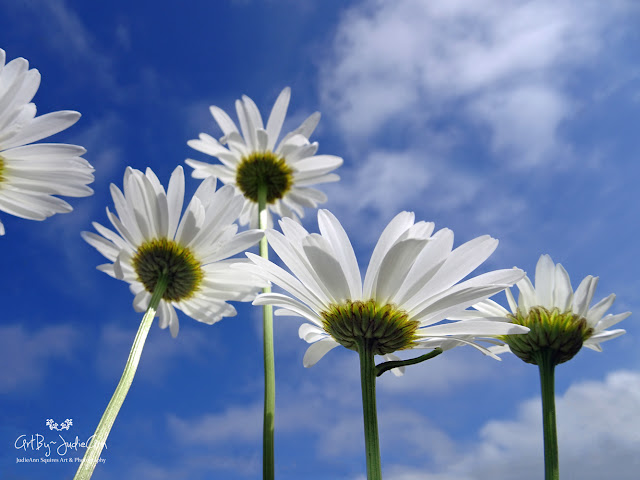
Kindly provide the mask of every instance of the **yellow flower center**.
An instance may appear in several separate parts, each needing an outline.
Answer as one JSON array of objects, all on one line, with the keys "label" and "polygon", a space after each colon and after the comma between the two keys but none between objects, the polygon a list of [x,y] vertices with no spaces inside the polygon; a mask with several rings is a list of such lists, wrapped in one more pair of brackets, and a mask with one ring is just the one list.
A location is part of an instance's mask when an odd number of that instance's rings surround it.
[{"label": "yellow flower center", "polygon": [[379,305],[373,300],[366,301],[348,301],[342,304],[329,306],[328,311],[322,312],[323,322],[323,328],[339,343],[349,349],[357,351],[359,342],[367,342],[375,355],[382,355],[413,347],[416,339],[415,335],[419,322],[409,319],[407,313],[391,304]]},{"label": "yellow flower center", "polygon": [[159,278],[162,274],[167,275],[168,283],[163,299],[169,301],[180,301],[188,299],[197,291],[204,276],[200,263],[188,248],[184,247],[172,240],[162,238],[145,242],[138,249],[133,259],[133,266],[138,278],[148,292],[153,293]]},{"label": "yellow flower center", "polygon": [[257,203],[258,201],[258,190],[261,185],[265,185],[267,189],[267,194],[266,201],[270,204],[283,197],[290,189],[293,183],[293,170],[289,167],[284,159],[269,151],[265,152],[255,152],[242,159],[236,170],[236,183],[238,187],[246,197]]},{"label": "yellow flower center", "polygon": [[525,317],[519,309],[515,315],[509,315],[513,323],[531,328],[528,334],[508,335],[501,337],[509,346],[512,352],[527,363],[538,365],[544,352],[550,352],[556,365],[570,360],[581,349],[583,342],[593,334],[593,329],[589,327],[585,318],[577,315],[570,311],[562,313],[556,308],[550,311],[543,307],[533,307]]}]

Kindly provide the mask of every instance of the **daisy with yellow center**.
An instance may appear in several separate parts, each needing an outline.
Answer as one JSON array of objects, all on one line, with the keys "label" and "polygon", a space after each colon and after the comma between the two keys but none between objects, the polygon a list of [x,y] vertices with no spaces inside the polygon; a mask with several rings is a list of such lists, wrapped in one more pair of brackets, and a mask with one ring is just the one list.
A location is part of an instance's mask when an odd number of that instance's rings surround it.
[{"label": "daisy with yellow center", "polygon": [[118,279],[128,282],[135,297],[133,304],[136,311],[145,311],[160,277],[165,274],[168,283],[159,305],[160,328],[169,327],[173,336],[177,336],[179,327],[176,307],[197,321],[212,324],[224,317],[236,315],[235,309],[226,300],[251,301],[257,293],[255,278],[245,276],[230,268],[228,264],[244,260],[239,259],[225,260],[255,245],[264,234],[254,229],[237,234],[238,226],[234,223],[242,208],[243,198],[235,193],[233,187],[223,187],[216,191],[215,179],[211,178],[201,184],[181,218],[184,193],[184,176],[182,166],[173,171],[167,193],[153,172],[148,168],[146,174],[130,168],[126,170],[124,180],[124,193],[113,184],[111,190],[117,215],[106,210],[115,232],[97,223],[92,223],[99,234],[83,231],[83,238],[112,262],[97,268]]},{"label": "daisy with yellow center", "polygon": [[[36,106],[31,101],[40,86],[40,73],[35,69],[29,69],[28,61],[23,58],[17,58],[5,64],[5,52],[0,48],[0,210],[15,216],[32,220],[43,220],[55,214],[71,212],[73,208],[67,202],[52,195],[76,197],[85,197],[93,194],[93,190],[87,185],[93,182],[93,167],[81,156],[87,151],[81,146],[50,143],[32,144],[66,129],[78,121],[80,114],[74,111],[58,111],[36,117]],[[4,225],[0,221],[0,236],[5,234]]]},{"label": "daisy with yellow center", "polygon": [[559,476],[558,448],[555,415],[554,373],[556,366],[573,358],[583,346],[601,352],[601,343],[625,334],[623,329],[607,330],[628,317],[632,312],[604,315],[612,305],[616,297],[612,294],[590,307],[598,281],[598,277],[586,276],[574,292],[568,274],[561,264],[554,264],[549,255],[542,255],[537,263],[534,286],[527,276],[516,283],[519,290],[519,297],[517,303],[510,290],[505,290],[511,311],[488,299],[473,305],[473,309],[457,314],[455,318],[465,320],[490,317],[502,318],[515,324],[530,327],[530,332],[526,335],[500,337],[507,344],[490,349],[496,354],[511,351],[524,361],[538,366],[541,380],[544,441],[545,447],[545,474],[547,480],[556,480]]},{"label": "daisy with yellow center", "polygon": [[399,365],[403,363],[393,353],[400,350],[417,349],[435,349],[437,353],[462,343],[472,345],[487,354],[492,354],[478,342],[485,337],[494,341],[498,335],[526,333],[529,328],[490,318],[471,321],[443,322],[448,317],[508,287],[523,277],[525,273],[518,269],[497,270],[458,283],[487,259],[497,246],[498,241],[488,236],[479,237],[453,250],[453,233],[445,228],[432,235],[434,223],[414,222],[414,213],[404,212],[396,216],[384,230],[374,250],[363,283],[353,247],[339,221],[328,210],[319,210],[318,217],[320,234],[311,234],[295,221],[285,218],[280,221],[281,233],[269,229],[266,234],[269,243],[292,273],[258,256],[246,253],[254,265],[239,265],[240,269],[256,275],[283,288],[289,294],[263,293],[253,303],[258,305],[271,304],[280,308],[275,315],[296,315],[311,322],[300,327],[299,336],[311,344],[302,360],[306,367],[313,365],[328,352],[340,344],[360,355],[368,479],[380,479],[380,466],[375,405],[375,376],[386,369],[374,365],[374,355],[381,355]]},{"label": "daisy with yellow center", "polygon": [[219,141],[204,133],[200,134],[199,139],[188,141],[190,147],[219,159],[221,164],[215,165],[187,158],[186,163],[193,168],[192,176],[196,178],[217,177],[225,184],[234,185],[246,198],[240,221],[242,225],[249,224],[253,227],[258,226],[258,186],[265,186],[268,217],[268,225],[272,226],[271,211],[282,217],[303,217],[305,207],[314,208],[327,200],[326,195],[311,186],[336,181],[340,178],[332,172],[342,164],[342,158],[331,155],[316,155],[318,144],[309,142],[309,138],[317,125],[321,115],[317,112],[308,117],[298,128],[287,134],[278,142],[286,115],[291,93],[288,86],[278,96],[265,127],[262,117],[255,103],[246,95],[235,103],[240,126],[240,131],[233,120],[219,107],[211,106],[210,111],[224,135]]},{"label": "daisy with yellow center", "polygon": [[174,338],[178,333],[178,318],[176,308],[198,321],[212,324],[224,317],[236,315],[236,309],[226,301],[248,301],[253,299],[263,284],[258,278],[229,267],[233,263],[242,263],[248,260],[229,258],[256,244],[263,236],[263,232],[254,230],[237,233],[238,226],[234,223],[242,209],[243,199],[230,185],[216,191],[214,178],[209,178],[200,185],[182,215],[185,188],[183,167],[177,167],[172,173],[167,192],[151,169],[147,169],[145,173],[127,167],[124,177],[124,193],[114,185],[110,186],[117,216],[107,209],[107,215],[115,230],[110,230],[97,223],[92,224],[99,234],[83,231],[83,238],[111,262],[97,267],[111,276],[129,283],[134,297],[134,308],[145,313],[120,382],[99,424],[90,446],[76,475],[77,480],[90,478],[105,441],[132,382],[148,332],[154,317],[159,314],[161,328],[169,327]]}]

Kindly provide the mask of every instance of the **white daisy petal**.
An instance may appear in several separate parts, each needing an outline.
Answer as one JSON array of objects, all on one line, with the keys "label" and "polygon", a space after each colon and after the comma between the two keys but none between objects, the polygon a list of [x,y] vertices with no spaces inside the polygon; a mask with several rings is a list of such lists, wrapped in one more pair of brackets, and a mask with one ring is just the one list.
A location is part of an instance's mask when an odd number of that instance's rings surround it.
[{"label": "white daisy petal", "polygon": [[317,326],[309,324],[302,324],[299,328],[299,338],[303,339],[308,343],[313,343],[328,337],[327,336],[327,333],[321,328]]},{"label": "white daisy petal", "polygon": [[[600,343],[616,338],[626,333],[626,330],[622,329],[618,329],[614,330],[603,331],[595,334],[584,342],[584,346],[599,346]],[[597,350],[601,352],[601,349]]]},{"label": "white daisy petal", "polygon": [[[256,151],[256,140],[255,129],[261,127],[253,124],[250,115],[248,114],[245,102],[236,99],[235,105],[241,132],[247,147],[252,151]],[[243,99],[248,97],[243,97]]]},{"label": "white daisy petal", "polygon": [[267,147],[269,150],[273,150],[277,139],[280,134],[286,116],[291,94],[291,90],[289,87],[285,87],[279,95],[272,109],[267,123],[266,130],[269,139],[269,143]]},{"label": "white daisy petal", "polygon": [[242,99],[244,105],[248,120],[249,120],[251,129],[255,132],[256,130],[260,129],[264,130],[264,126],[261,115],[258,108],[253,100],[247,96],[243,94]]},{"label": "white daisy petal", "polygon": [[303,248],[311,267],[315,272],[321,284],[325,286],[328,292],[331,303],[339,303],[349,298],[350,293],[347,280],[340,264],[332,255],[325,250],[316,246],[306,245]]},{"label": "white daisy petal", "polygon": [[256,150],[259,151],[266,151],[268,148],[269,143],[269,139],[268,135],[266,131],[262,129],[258,129],[257,131],[256,129]]},{"label": "white daisy petal", "polygon": [[562,313],[570,309],[573,299],[573,290],[571,286],[570,279],[568,274],[561,264],[557,264],[554,273],[554,286],[552,294],[552,301],[550,306],[557,307]]},{"label": "white daisy petal", "polygon": [[501,335],[524,333],[528,333],[528,328],[517,325],[507,322],[484,320],[476,320],[474,321],[461,321],[422,328],[417,331],[417,336],[422,337],[434,336],[439,337],[450,335],[494,336]]},{"label": "white daisy petal", "polygon": [[183,206],[185,186],[184,173],[183,169],[181,167],[175,169],[171,175],[166,195],[168,207],[168,217],[167,238],[174,238],[176,232]]},{"label": "white daisy petal", "polygon": [[322,325],[320,317],[303,303],[279,293],[262,293],[253,301],[253,305],[273,305],[284,308],[289,311],[295,313],[299,316],[303,317],[312,322],[320,326]]},{"label": "white daisy petal", "polygon": [[625,312],[623,313],[614,315],[612,314],[608,314],[597,323],[594,328],[598,333],[616,324],[630,316],[632,312]]},{"label": "white daisy petal", "polygon": [[[294,246],[289,242],[291,237],[288,233],[287,238],[278,232],[269,229],[266,234],[269,244],[277,255],[286,263],[291,271],[304,285],[308,286],[309,290],[317,292],[313,305],[320,306],[330,303],[330,297],[329,290],[319,280],[318,276],[312,268],[304,252],[300,240],[300,245]],[[282,229],[291,232],[291,227],[282,222],[281,223]],[[292,219],[285,219],[292,223]]]},{"label": "white daisy petal", "polygon": [[340,180],[339,176],[335,174],[325,174],[327,175],[322,175],[310,178],[305,178],[296,180],[295,185],[299,187],[308,187],[314,185],[325,183],[336,182]]},{"label": "white daisy petal", "polygon": [[19,133],[13,136],[10,141],[4,142],[0,146],[3,150],[31,143],[42,139],[60,132],[68,128],[77,122],[80,117],[80,113],[73,111],[58,111],[39,116],[20,129]]},{"label": "white daisy petal", "polygon": [[[304,284],[281,268],[274,264],[258,256],[248,252],[246,255],[258,268],[250,269],[249,271],[257,274],[262,273],[262,277],[271,281],[282,288],[293,293],[305,303],[315,310],[322,311],[324,305],[313,292],[308,289]],[[235,268],[245,269],[248,266],[240,265]]]},{"label": "white daisy petal", "polygon": [[421,292],[445,262],[452,250],[454,239],[453,231],[445,228],[440,230],[430,238],[428,243],[415,260],[414,264],[405,281],[397,294],[396,301],[402,303],[409,310],[413,309],[417,303],[422,301],[424,298]]},{"label": "white daisy petal", "polygon": [[551,308],[553,300],[553,294],[555,279],[555,267],[549,255],[542,255],[539,260],[536,266],[535,279],[535,288],[538,301],[538,305],[548,309]]},{"label": "white daisy petal", "polygon": [[302,179],[311,178],[324,175],[339,167],[343,164],[343,159],[340,157],[328,155],[320,155],[316,156],[308,157],[295,163],[295,166],[298,171],[295,178]]},{"label": "white daisy petal", "polygon": [[374,284],[378,276],[380,266],[387,252],[404,232],[413,225],[415,216],[412,212],[401,212],[391,221],[382,233],[373,251],[365,276],[363,288],[363,297],[367,298],[371,297]]},{"label": "white daisy petal", "polygon": [[534,306],[538,304],[537,296],[535,289],[532,284],[528,277],[525,277],[517,283],[520,292],[518,300],[518,308],[525,314],[527,314],[533,305]]},{"label": "white daisy petal", "polygon": [[397,243],[387,251],[386,255],[381,263],[375,285],[372,288],[372,296],[384,303],[393,302],[395,295],[404,282],[416,258],[427,243],[427,239],[407,239]]},{"label": "white daisy petal", "polygon": [[499,241],[489,236],[485,235],[474,239],[453,250],[442,266],[428,283],[429,288],[436,292],[444,290],[468,275],[487,259],[497,247]]},{"label": "white daisy petal", "polygon": [[512,313],[516,312],[518,307],[516,302],[510,289],[511,288],[507,288],[505,291],[507,298],[508,303]]},{"label": "white daisy petal", "polygon": [[607,297],[603,299],[595,305],[588,310],[586,316],[589,326],[595,326],[602,318],[605,312],[611,307],[614,302],[616,297],[615,294],[612,294]]},{"label": "white daisy petal", "polygon": [[321,116],[320,112],[315,112],[307,118],[297,129],[290,133],[293,135],[299,134],[305,137],[309,138],[317,126],[320,120]]},{"label": "white daisy petal", "polygon": [[179,323],[176,311],[172,305],[167,304],[167,313],[169,317],[169,327],[172,338],[176,338],[179,332]]},{"label": "white daisy petal", "polygon": [[320,210],[318,213],[318,221],[320,232],[328,241],[339,263],[344,266],[343,270],[345,274],[349,288],[349,299],[360,299],[362,295],[362,282],[358,265],[355,253],[347,235],[340,223],[333,214],[327,210]]},{"label": "white daisy petal", "polygon": [[331,350],[339,345],[336,341],[330,338],[325,338],[310,345],[307,350],[303,358],[303,367],[308,368],[314,365],[327,353]]},{"label": "white daisy petal", "polygon": [[584,317],[586,316],[598,282],[598,277],[587,276],[581,283],[574,293],[573,312],[578,315]]},{"label": "white daisy petal", "polygon": [[216,106],[211,106],[210,111],[215,120],[223,132],[225,136],[229,135],[234,132],[238,132],[237,128],[235,124],[227,114],[223,110]]}]

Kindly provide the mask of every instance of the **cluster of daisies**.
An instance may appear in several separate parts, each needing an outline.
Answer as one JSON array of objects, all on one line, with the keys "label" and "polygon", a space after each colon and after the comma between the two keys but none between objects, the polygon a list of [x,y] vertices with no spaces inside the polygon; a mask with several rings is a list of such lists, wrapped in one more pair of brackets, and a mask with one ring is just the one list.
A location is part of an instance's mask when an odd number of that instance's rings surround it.
[{"label": "cluster of daisies", "polygon": [[[600,351],[600,344],[626,332],[620,329],[609,329],[631,313],[606,314],[616,298],[613,294],[591,306],[598,279],[588,275],[574,292],[566,270],[542,254],[535,270],[535,286],[520,268],[497,270],[472,277],[473,272],[495,251],[499,241],[485,234],[454,248],[454,232],[445,228],[436,231],[434,223],[415,220],[413,212],[399,212],[381,233],[362,280],[360,265],[346,231],[333,213],[319,209],[317,216],[319,233],[310,233],[299,223],[305,208],[316,208],[328,198],[314,186],[340,179],[334,172],[344,160],[334,155],[317,155],[318,144],[309,140],[321,117],[317,111],[286,135],[281,135],[290,100],[290,89],[285,87],[276,100],[265,125],[257,105],[245,95],[234,104],[240,129],[227,113],[215,105],[209,109],[224,135],[218,140],[205,133],[187,143],[196,150],[219,160],[216,164],[187,158],[193,177],[203,181],[185,208],[185,174],[179,165],[173,172],[166,189],[152,170],[125,169],[122,190],[111,184],[114,211],[106,209],[111,228],[93,222],[96,232],[82,232],[83,238],[109,261],[98,269],[129,284],[135,310],[159,316],[159,325],[177,336],[179,328],[177,309],[197,321],[211,324],[237,313],[230,301],[252,301],[254,305],[277,306],[276,314],[303,317],[298,336],[310,344],[302,362],[310,367],[338,345],[359,353],[362,367],[363,397],[368,478],[381,479],[375,408],[375,380],[367,376],[375,355],[383,357],[394,373],[401,374],[405,366],[420,359],[402,360],[395,354],[401,350],[425,349],[437,354],[460,345],[469,345],[494,358],[509,350],[526,362],[541,365],[550,361],[554,366],[572,358],[584,346]],[[39,86],[40,74],[21,57],[5,63],[5,52],[0,49],[0,211],[35,221],[73,210],[60,196],[80,197],[92,195],[93,168],[82,156],[86,151],[80,146],[56,143],[34,143],[71,127],[81,115],[73,111],[60,111],[37,116],[33,98]],[[553,430],[545,431],[545,448],[551,451],[547,478],[557,478],[557,446],[553,446],[555,435],[555,410],[546,410],[543,394],[543,414],[553,419]],[[270,245],[286,268],[248,251],[259,242]],[[510,311],[489,298],[505,290]],[[110,424],[97,427],[105,440],[119,406],[109,412]],[[80,468],[77,478],[90,478],[94,467]],[[265,472],[273,469],[273,454],[265,455]],[[509,289],[515,284],[519,290],[518,302]],[[270,292],[270,285],[279,286],[282,292]],[[272,215],[281,217],[277,230]]]},{"label": "cluster of daisies", "polygon": [[[318,211],[319,233],[310,233],[299,224],[304,208],[316,208],[327,196],[313,186],[340,179],[333,171],[343,163],[342,157],[316,154],[319,145],[309,140],[321,116],[316,112],[289,133],[281,135],[290,99],[290,89],[285,87],[276,100],[265,125],[256,104],[244,95],[235,105],[240,128],[220,107],[211,106],[211,113],[224,135],[218,140],[204,133],[188,145],[219,160],[218,164],[188,159],[193,177],[204,180],[183,212],[185,183],[182,167],[175,168],[166,190],[150,168],[144,172],[126,168],[122,190],[111,184],[115,213],[106,210],[113,229],[94,223],[97,233],[83,232],[83,237],[111,262],[97,268],[130,284],[136,311],[145,311],[160,272],[169,274],[169,284],[159,308],[160,326],[178,335],[177,308],[196,320],[211,324],[236,312],[227,301],[251,301],[280,307],[276,314],[300,316],[311,323],[300,326],[300,337],[311,344],[303,361],[308,367],[339,344],[353,350],[358,335],[376,337],[377,353],[391,359],[395,351],[413,348],[448,348],[469,344],[489,355],[516,348],[506,335],[525,333],[533,326],[526,320],[534,312],[569,314],[580,325],[583,345],[599,350],[599,344],[625,332],[607,329],[630,314],[604,315],[616,296],[611,295],[589,309],[598,278],[586,277],[574,294],[567,272],[543,254],[536,270],[536,286],[518,269],[498,270],[461,281],[489,257],[499,242],[488,236],[479,237],[453,249],[453,232],[445,228],[434,232],[434,223],[416,222],[412,213],[400,212],[383,231],[371,257],[363,282],[352,244],[337,218],[327,210]],[[60,111],[37,116],[33,99],[40,82],[40,73],[20,57],[5,64],[5,52],[0,49],[0,211],[35,221],[73,210],[68,203],[54,195],[78,197],[92,195],[93,167],[83,158],[84,148],[75,145],[36,142],[72,126],[81,115],[74,111]],[[248,259],[230,258],[254,246],[264,235],[257,227],[259,186],[265,185],[264,199],[269,216],[268,243],[290,271],[248,252]],[[505,289],[511,312],[488,298]],[[256,295],[261,287],[272,282],[286,292]],[[508,288],[516,284],[521,292],[517,303]],[[273,227],[272,213],[281,217],[279,231]],[[504,345],[486,348],[479,339]],[[238,223],[252,228],[238,233]],[[216,189],[216,179],[225,185]]]}]

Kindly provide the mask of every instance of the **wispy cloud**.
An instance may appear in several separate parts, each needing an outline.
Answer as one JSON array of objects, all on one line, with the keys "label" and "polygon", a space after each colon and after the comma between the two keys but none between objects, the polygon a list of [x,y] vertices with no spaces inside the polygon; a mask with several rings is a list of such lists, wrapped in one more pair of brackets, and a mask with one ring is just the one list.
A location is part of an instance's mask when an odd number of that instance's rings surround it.
[{"label": "wispy cloud", "polygon": [[[637,454],[640,443],[639,427],[636,412],[640,404],[640,373],[628,371],[617,371],[608,375],[604,381],[579,382],[573,385],[562,395],[557,396],[558,426],[560,453],[560,471],[573,478],[593,480],[610,476],[614,471],[616,478],[627,480],[636,479],[640,461]],[[456,458],[451,456],[445,463],[424,463],[424,467],[404,466],[399,462],[393,462],[385,468],[385,478],[392,480],[478,480],[486,478],[516,478],[524,480],[540,479],[543,474],[541,414],[540,398],[525,400],[519,404],[516,418],[511,420],[497,419],[487,421],[479,432],[480,442],[471,448],[465,442],[454,442],[450,447],[460,455]]]},{"label": "wispy cloud", "polygon": [[57,325],[28,331],[21,323],[12,325],[0,326],[0,364],[4,366],[0,371],[0,393],[5,394],[17,391],[26,388],[38,387],[38,383],[50,371],[54,360],[70,360],[76,352],[79,337],[75,329],[68,325]]},{"label": "wispy cloud", "polygon": [[344,131],[355,138],[371,137],[388,129],[411,128],[414,132],[426,123],[434,126],[452,117],[477,123],[491,132],[491,145],[494,152],[509,158],[511,166],[548,162],[554,153],[565,153],[568,145],[559,129],[575,112],[571,83],[572,77],[588,71],[592,62],[607,51],[608,46],[604,33],[618,27],[619,23],[634,8],[631,2],[620,1],[605,5],[596,1],[525,2],[517,0],[467,2],[442,0],[427,2],[403,0],[396,2],[370,1],[349,11],[339,27],[334,44],[334,57],[325,64],[321,90],[328,109],[336,114]]},{"label": "wispy cloud", "polygon": [[[596,479],[606,477],[615,472],[616,479],[636,479],[640,461],[637,452],[640,447],[640,421],[635,413],[640,406],[640,373],[628,371],[617,371],[608,375],[604,381],[593,381],[574,384],[562,395],[558,396],[557,401],[561,471],[570,472],[571,478]],[[542,435],[540,399],[532,399],[521,403],[515,420],[496,420],[487,422],[480,432],[481,443],[453,470],[474,479],[509,476],[509,472],[519,471],[518,477],[524,480],[540,478],[543,470],[542,459]]]}]

